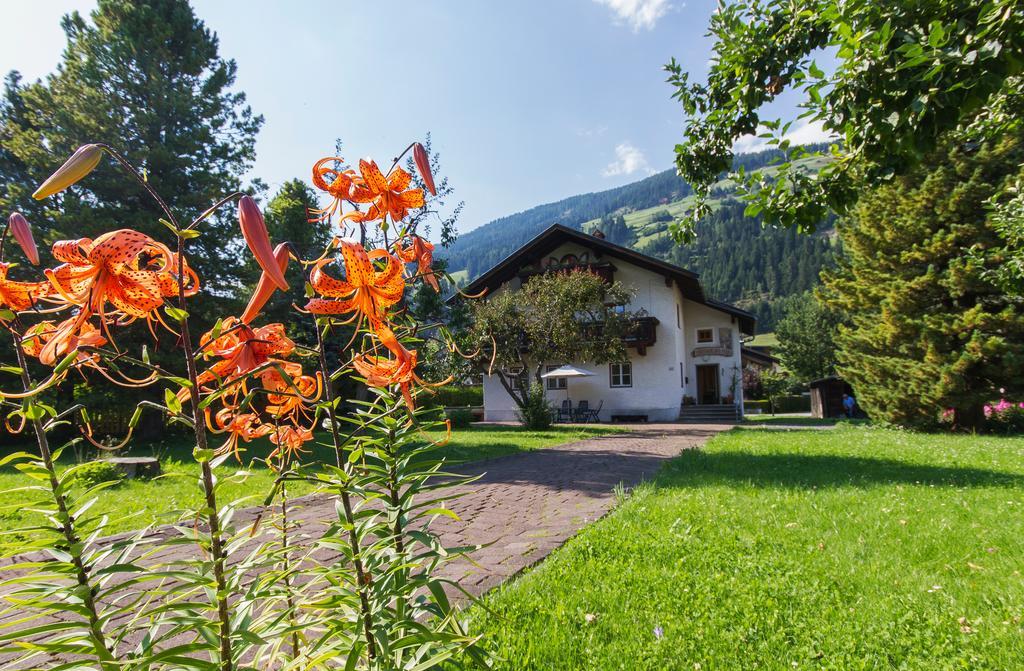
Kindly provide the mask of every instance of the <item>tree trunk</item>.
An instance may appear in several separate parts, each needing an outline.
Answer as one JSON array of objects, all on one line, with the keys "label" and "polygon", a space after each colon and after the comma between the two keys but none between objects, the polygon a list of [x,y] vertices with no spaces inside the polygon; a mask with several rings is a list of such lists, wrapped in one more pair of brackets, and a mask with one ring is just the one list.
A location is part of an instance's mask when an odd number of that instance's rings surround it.
[{"label": "tree trunk", "polygon": [[982,405],[973,405],[965,408],[961,407],[954,408],[954,430],[961,430],[974,432],[982,429],[985,421],[984,409]]}]

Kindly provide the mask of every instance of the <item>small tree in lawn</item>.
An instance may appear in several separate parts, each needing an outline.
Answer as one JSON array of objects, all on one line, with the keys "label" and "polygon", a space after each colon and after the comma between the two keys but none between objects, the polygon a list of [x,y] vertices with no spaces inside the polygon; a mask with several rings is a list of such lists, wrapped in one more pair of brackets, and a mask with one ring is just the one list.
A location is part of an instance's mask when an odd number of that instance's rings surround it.
[{"label": "small tree in lawn", "polygon": [[791,388],[791,381],[788,375],[784,373],[769,370],[761,373],[760,378],[760,384],[766,399],[769,401],[770,411],[773,416],[776,414],[776,400]]},{"label": "small tree in lawn", "polygon": [[478,372],[495,376],[512,398],[521,412],[526,411],[529,403],[529,386],[521,381],[523,373],[531,373],[536,384],[540,384],[545,363],[569,361],[598,364],[625,359],[625,347],[622,340],[632,324],[630,314],[611,308],[627,304],[631,294],[617,282],[609,285],[596,275],[585,271],[543,274],[531,279],[518,291],[504,291],[491,298],[474,303],[470,339],[477,350],[472,360]]},{"label": "small tree in lawn", "polygon": [[836,356],[835,338],[841,319],[840,313],[824,305],[810,292],[797,298],[775,328],[779,343],[776,352],[786,369],[792,372],[797,379],[804,382],[835,374]]}]

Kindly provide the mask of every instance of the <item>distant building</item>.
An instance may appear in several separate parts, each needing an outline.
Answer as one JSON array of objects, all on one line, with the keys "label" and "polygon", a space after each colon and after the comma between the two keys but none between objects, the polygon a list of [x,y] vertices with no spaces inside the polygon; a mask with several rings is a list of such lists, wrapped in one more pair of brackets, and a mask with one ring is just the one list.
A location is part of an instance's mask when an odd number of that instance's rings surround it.
[{"label": "distant building", "polygon": [[741,356],[744,370],[755,370],[759,372],[770,371],[777,371],[780,367],[780,360],[770,354],[770,348],[766,347],[748,345],[743,344]]},{"label": "distant building", "polygon": [[846,394],[853,395],[852,387],[838,376],[830,376],[809,382],[811,402],[811,412],[813,417],[822,418],[837,418],[845,415],[842,403],[842,396]]},{"label": "distant building", "polygon": [[[691,413],[722,412],[730,419],[742,414],[742,337],[755,334],[755,316],[736,307],[707,298],[696,273],[561,225],[553,225],[468,285],[464,291],[470,295],[487,290],[487,296],[518,289],[533,276],[555,270],[586,269],[609,281],[618,281],[635,292],[632,301],[623,309],[638,314],[632,334],[626,340],[628,359],[598,366],[581,361],[541,361],[549,370],[568,364],[594,372],[592,377],[546,380],[547,396],[557,406],[570,390],[573,401],[587,400],[592,408],[600,406],[601,421],[627,420],[672,421]],[[484,376],[485,420],[504,421],[516,419],[516,404],[497,379]]]}]

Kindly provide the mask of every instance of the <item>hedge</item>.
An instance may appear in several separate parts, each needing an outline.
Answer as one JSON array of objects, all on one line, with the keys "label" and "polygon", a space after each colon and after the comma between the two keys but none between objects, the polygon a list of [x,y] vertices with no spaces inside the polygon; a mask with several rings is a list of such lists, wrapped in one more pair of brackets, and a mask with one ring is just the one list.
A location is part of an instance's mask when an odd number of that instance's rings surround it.
[{"label": "hedge", "polygon": [[482,386],[476,386],[449,386],[443,387],[437,390],[437,394],[430,399],[430,403],[437,406],[450,407],[483,406],[483,393]]},{"label": "hedge", "polygon": [[[775,413],[789,413],[810,412],[810,397],[803,395],[790,395],[778,397],[775,402]],[[744,402],[744,408],[747,413],[756,410],[761,410],[762,413],[771,413],[771,408],[768,400],[753,400]]]}]

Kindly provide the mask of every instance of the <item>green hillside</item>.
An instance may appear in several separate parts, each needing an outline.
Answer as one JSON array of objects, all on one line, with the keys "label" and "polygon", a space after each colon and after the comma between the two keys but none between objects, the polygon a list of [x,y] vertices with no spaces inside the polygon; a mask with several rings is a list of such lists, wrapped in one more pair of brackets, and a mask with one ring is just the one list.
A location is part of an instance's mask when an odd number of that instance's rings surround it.
[{"label": "green hillside", "polygon": [[[637,239],[634,247],[639,248],[653,242],[666,234],[669,221],[657,221],[657,215],[667,211],[673,219],[683,218],[694,203],[695,198],[691,195],[667,203],[635,210],[624,208],[615,214],[622,214],[627,225],[636,232]],[[722,179],[713,186],[714,196],[708,201],[712,210],[716,210],[725,202],[734,199],[734,184],[731,180]],[[797,162],[793,165],[807,172],[816,172],[828,159],[824,157],[811,157]],[[588,233],[598,226],[602,219],[598,218],[583,222],[580,228]],[[765,174],[773,174],[776,168],[769,166],[758,171]]]},{"label": "green hillside", "polygon": [[[692,189],[670,170],[629,185],[598,193],[585,194],[499,219],[461,236],[451,248],[442,252],[456,281],[463,284],[481,274],[555,222],[587,232],[600,228],[610,241],[698,272],[708,296],[751,310],[758,317],[760,330],[771,330],[780,312],[780,299],[815,288],[820,270],[833,262],[835,240],[832,216],[820,224],[817,235],[802,235],[793,230],[764,229],[758,219],[744,217],[745,206],[736,197],[734,183],[724,179],[713,186],[710,215],[697,225],[697,242],[679,246],[668,233],[672,222],[686,215],[693,202]],[[771,151],[737,157],[737,163],[747,170],[773,174],[772,160],[778,155]],[[818,156],[804,159],[801,166],[808,172],[815,172],[828,158]]]}]

